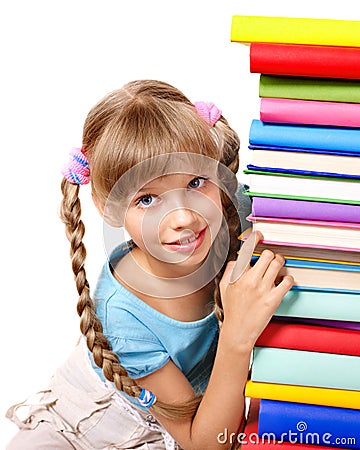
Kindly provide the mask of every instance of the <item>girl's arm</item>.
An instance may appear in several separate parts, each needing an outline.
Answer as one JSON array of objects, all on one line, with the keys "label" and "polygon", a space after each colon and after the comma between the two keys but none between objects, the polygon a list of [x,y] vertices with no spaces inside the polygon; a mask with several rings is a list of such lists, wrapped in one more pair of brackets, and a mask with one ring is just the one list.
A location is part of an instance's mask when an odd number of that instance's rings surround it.
[{"label": "girl's arm", "polygon": [[[275,285],[280,270],[285,260],[279,255],[274,255],[271,251],[265,250],[254,266],[250,268],[233,284],[229,284],[230,275],[235,262],[229,263],[220,285],[225,317],[220,333],[218,347],[212,372],[207,389],[196,413],[192,420],[172,420],[158,416],[157,418],[184,450],[202,449],[212,450],[229,448],[231,434],[234,442],[244,414],[244,389],[248,374],[251,353],[257,339],[271,318],[286,292],[291,288],[293,281],[292,277],[285,277],[279,284]],[[183,402],[192,398],[193,390],[186,378],[173,363],[169,362],[161,369],[138,381],[140,385],[154,392],[161,401],[169,403]],[[227,435],[227,442],[224,442]]]}]

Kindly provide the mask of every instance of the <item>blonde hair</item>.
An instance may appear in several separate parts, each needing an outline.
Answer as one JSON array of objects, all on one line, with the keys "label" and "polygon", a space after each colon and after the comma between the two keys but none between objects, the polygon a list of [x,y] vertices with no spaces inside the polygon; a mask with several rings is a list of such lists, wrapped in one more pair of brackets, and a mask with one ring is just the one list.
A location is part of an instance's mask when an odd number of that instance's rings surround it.
[{"label": "blonde hair", "polygon": [[[115,184],[125,172],[146,159],[163,154],[188,151],[215,159],[225,165],[235,174],[239,165],[239,139],[222,115],[213,128],[198,115],[192,103],[178,90],[167,83],[151,80],[141,80],[128,83],[124,87],[109,94],[93,107],[87,116],[84,126],[82,143],[89,160],[90,168],[92,194],[101,204],[105,204],[109,195]],[[102,332],[102,325],[96,314],[95,306],[92,300],[84,266],[87,251],[82,241],[85,230],[81,217],[81,207],[78,195],[80,186],[72,184],[64,178],[61,185],[63,196],[60,214],[66,228],[66,235],[71,245],[70,254],[74,276],[79,297],[77,311],[80,317],[80,328],[95,362],[103,371],[105,377],[115,384],[116,388],[133,397],[138,397],[141,390],[136,381],[130,378]],[[226,262],[235,259],[238,246],[237,236],[240,231],[240,223],[234,199],[237,187],[236,181],[226,188],[229,195],[221,191],[224,218],[227,222],[230,238],[229,248],[225,249],[227,253]],[[184,404],[167,404],[157,401],[152,407],[153,411],[170,418],[193,417],[202,397],[194,395],[194,399]],[[223,310],[220,296],[219,283],[225,267],[225,263],[215,278],[214,285],[215,313],[221,324],[223,320]],[[215,252],[224,253],[224,248],[217,248]]]}]

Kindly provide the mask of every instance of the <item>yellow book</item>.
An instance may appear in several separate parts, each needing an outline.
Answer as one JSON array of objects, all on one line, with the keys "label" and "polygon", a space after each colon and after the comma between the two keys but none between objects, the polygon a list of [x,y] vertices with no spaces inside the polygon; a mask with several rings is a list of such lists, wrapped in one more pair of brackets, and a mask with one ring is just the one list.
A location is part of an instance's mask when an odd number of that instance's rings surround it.
[{"label": "yellow book", "polygon": [[248,16],[236,15],[232,17],[231,34],[231,41],[244,43],[259,42],[317,45],[340,46],[351,46],[356,47],[360,46],[360,21],[312,18],[298,18],[282,17],[260,16]]},{"label": "yellow book", "polygon": [[313,404],[318,405],[340,407],[347,408],[360,409],[360,391],[356,391],[314,387],[309,387],[279,384],[256,382],[249,380],[246,385],[245,394],[248,397],[274,400]]}]

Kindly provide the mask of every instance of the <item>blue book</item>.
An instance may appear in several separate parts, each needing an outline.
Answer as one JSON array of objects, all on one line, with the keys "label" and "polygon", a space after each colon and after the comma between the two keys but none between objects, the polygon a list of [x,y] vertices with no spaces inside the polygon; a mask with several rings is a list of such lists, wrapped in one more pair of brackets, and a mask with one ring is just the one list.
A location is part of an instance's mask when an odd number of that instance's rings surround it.
[{"label": "blue book", "polygon": [[290,125],[265,123],[259,120],[253,120],[250,129],[249,141],[252,146],[258,144],[270,146],[278,146],[302,148],[315,149],[326,149],[340,152],[345,151],[355,153],[360,153],[360,129],[356,128],[304,125]]},{"label": "blue book", "polygon": [[259,436],[272,434],[279,440],[287,442],[296,442],[302,444],[311,444],[356,449],[360,448],[360,410],[354,409],[288,402],[273,400],[266,400],[260,399],[260,405],[258,427],[258,432]]},{"label": "blue book", "polygon": [[253,171],[265,172],[276,173],[281,173],[297,175],[314,177],[341,178],[356,179],[360,180],[360,175],[350,174],[345,174],[333,172],[303,170],[275,167],[266,167],[256,166],[251,164],[247,164],[247,169]]},{"label": "blue book", "polygon": [[[360,272],[360,265],[343,264],[335,262],[316,261],[303,259],[290,258],[285,260],[285,267],[295,267],[312,269],[331,270],[347,271],[356,272]],[[259,256],[252,256],[252,263],[255,263],[259,258]],[[359,279],[359,291],[360,289],[360,277]]]}]

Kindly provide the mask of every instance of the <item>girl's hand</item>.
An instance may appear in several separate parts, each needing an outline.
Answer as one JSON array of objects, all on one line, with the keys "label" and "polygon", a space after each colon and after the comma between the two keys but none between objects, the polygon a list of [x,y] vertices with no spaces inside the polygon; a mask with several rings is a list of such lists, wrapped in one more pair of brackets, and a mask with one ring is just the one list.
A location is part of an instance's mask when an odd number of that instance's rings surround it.
[{"label": "girl's hand", "polygon": [[[289,291],[293,284],[293,277],[286,276],[279,280],[279,272],[285,262],[284,257],[269,250],[264,250],[253,267],[249,264],[241,276],[234,283],[230,283],[231,274],[236,261],[229,262],[220,283],[220,290],[224,311],[223,331],[228,331],[233,343],[243,349],[250,351],[253,347],[257,339],[270,320],[285,294]],[[255,246],[263,237],[260,232],[256,232],[255,241]]]}]

